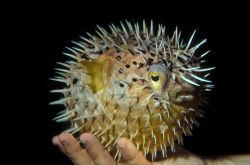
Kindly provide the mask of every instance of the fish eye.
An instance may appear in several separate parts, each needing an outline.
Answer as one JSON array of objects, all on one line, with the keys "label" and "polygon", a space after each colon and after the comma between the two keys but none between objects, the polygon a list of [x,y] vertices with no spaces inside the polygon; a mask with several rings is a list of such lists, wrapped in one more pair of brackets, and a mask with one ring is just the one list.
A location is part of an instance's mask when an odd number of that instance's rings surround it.
[{"label": "fish eye", "polygon": [[159,81],[159,76],[158,75],[156,76],[151,75],[151,79],[156,82]]},{"label": "fish eye", "polygon": [[162,77],[160,73],[158,72],[153,71],[148,73],[149,74],[150,84],[152,88],[155,92],[160,93],[162,86],[162,80],[161,76]]},{"label": "fish eye", "polygon": [[165,86],[168,79],[168,74],[169,74],[167,69],[166,68],[163,64],[155,64],[150,66],[147,75],[148,73],[148,77],[149,83],[154,92],[159,93],[157,94],[161,94]]}]

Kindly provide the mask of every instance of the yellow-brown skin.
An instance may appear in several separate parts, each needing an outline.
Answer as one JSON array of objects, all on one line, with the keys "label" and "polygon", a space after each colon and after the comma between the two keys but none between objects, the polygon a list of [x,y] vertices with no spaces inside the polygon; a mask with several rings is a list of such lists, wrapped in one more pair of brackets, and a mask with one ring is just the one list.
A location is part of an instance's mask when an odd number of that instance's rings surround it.
[{"label": "yellow-brown skin", "polygon": [[[125,94],[128,100],[126,105],[121,105],[118,103],[123,101],[122,98],[112,96],[105,91],[106,88],[110,88],[110,83],[107,75],[119,75],[117,67],[119,68],[127,64],[131,64],[134,56],[128,53],[123,57],[130,60],[122,62],[111,59],[109,54],[105,54],[95,61],[86,63],[82,60],[81,62],[83,69],[91,75],[91,80],[81,78],[84,83],[89,84],[90,89],[101,103],[104,108],[96,111],[91,108],[84,110],[90,114],[95,113],[99,114],[93,118],[77,121],[78,127],[82,127],[81,132],[89,132],[94,133],[107,148],[107,150],[114,154],[114,157],[118,152],[114,146],[119,137],[127,137],[134,142],[138,149],[146,153],[156,154],[157,150],[162,150],[163,157],[164,155],[165,157],[166,147],[173,146],[176,140],[180,143],[182,143],[182,133],[191,134],[192,121],[195,122],[194,116],[199,115],[199,112],[193,112],[188,110],[188,107],[196,108],[200,101],[199,95],[191,102],[178,103],[178,93],[182,92],[191,94],[193,87],[189,84],[178,79],[174,82],[170,80],[168,86],[165,90],[169,95],[169,101],[168,112],[162,105],[154,106],[157,103],[152,99],[147,99],[153,92],[151,88],[142,88],[144,85],[143,81],[148,81],[146,77],[143,76],[144,80],[137,80],[136,82],[132,82],[131,86],[127,87],[127,91]],[[120,79],[123,80],[129,77],[133,73],[141,74],[146,73],[146,67],[142,68],[134,67],[129,70],[127,75],[123,74]],[[70,109],[74,109],[74,105],[67,107]],[[77,113],[72,119],[79,117]],[[180,122],[180,126],[178,125],[178,121]]]}]

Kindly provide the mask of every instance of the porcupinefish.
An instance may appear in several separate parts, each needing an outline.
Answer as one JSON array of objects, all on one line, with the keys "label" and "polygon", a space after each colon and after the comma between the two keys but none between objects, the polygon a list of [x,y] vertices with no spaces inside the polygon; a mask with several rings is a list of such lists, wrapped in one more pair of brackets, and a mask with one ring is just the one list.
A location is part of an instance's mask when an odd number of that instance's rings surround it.
[{"label": "porcupinefish", "polygon": [[63,89],[52,90],[53,93],[62,93],[63,97],[59,100],[49,103],[52,105],[62,104],[67,108],[54,119],[58,122],[70,121],[73,125],[67,131],[73,134],[86,132],[90,132],[96,135],[108,151],[113,155],[115,159],[119,160],[122,156],[115,146],[117,140],[121,137],[125,137],[131,140],[136,146],[139,151],[143,152],[145,156],[151,155],[151,159],[154,160],[158,151],[165,157],[168,150],[174,151],[176,143],[183,144],[183,135],[192,135],[191,131],[194,125],[199,125],[195,117],[202,116],[202,112],[199,108],[206,103],[205,95],[207,91],[211,91],[214,86],[208,78],[209,74],[215,67],[203,67],[204,57],[210,52],[208,51],[196,56],[196,51],[200,46],[206,42],[206,39],[192,46],[192,42],[195,32],[195,30],[186,44],[181,38],[181,33],[177,28],[171,36],[165,32],[165,27],[161,25],[155,30],[152,20],[148,28],[144,20],[141,28],[138,23],[131,23],[127,21],[119,26],[109,25],[109,31],[97,25],[96,35],[87,33],[87,37],[81,37],[80,41],[73,41],[74,47],[67,47],[68,51],[63,54],[69,57],[69,61],[63,63],[57,62],[61,67],[56,69],[58,75],[50,79],[65,84]]}]

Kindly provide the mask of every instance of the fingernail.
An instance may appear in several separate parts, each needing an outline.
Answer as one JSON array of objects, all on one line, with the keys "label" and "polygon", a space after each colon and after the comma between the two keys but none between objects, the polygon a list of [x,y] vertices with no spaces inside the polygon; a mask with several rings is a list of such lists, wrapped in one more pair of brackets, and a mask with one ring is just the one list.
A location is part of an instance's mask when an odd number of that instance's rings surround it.
[{"label": "fingernail", "polygon": [[52,139],[52,143],[53,145],[57,145],[56,138],[58,137],[53,137]]},{"label": "fingernail", "polygon": [[119,149],[123,149],[125,146],[126,142],[123,140],[119,140],[117,143],[117,148]]}]

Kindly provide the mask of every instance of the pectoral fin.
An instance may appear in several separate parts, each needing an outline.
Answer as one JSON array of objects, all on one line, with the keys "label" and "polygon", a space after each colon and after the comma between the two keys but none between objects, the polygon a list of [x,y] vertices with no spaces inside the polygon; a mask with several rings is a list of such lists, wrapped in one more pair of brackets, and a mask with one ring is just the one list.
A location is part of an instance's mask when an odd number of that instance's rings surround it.
[{"label": "pectoral fin", "polygon": [[91,76],[90,80],[88,83],[93,92],[94,93],[95,93],[105,88],[107,85],[109,77],[108,76],[110,72],[112,64],[112,59],[106,55],[102,55],[101,57],[95,60],[91,61],[86,61],[88,60],[81,61],[82,66],[83,64],[84,72],[85,72]]}]

